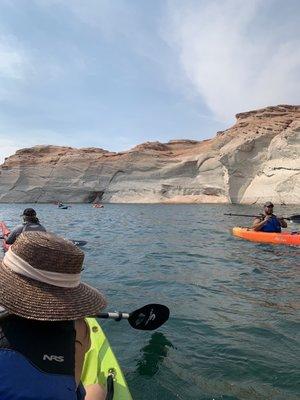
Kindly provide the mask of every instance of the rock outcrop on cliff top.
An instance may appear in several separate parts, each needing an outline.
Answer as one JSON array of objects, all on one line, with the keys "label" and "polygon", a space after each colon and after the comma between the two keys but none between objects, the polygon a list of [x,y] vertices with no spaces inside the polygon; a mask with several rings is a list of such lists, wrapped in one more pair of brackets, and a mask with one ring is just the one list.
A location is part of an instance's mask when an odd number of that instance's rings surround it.
[{"label": "rock outcrop on cliff top", "polygon": [[203,141],[175,140],[168,143],[151,142],[145,143],[125,152],[115,153],[95,148],[74,149],[69,147],[41,146],[20,150],[6,160],[0,168],[0,202],[49,202],[53,201],[74,202],[90,202],[98,198],[105,202],[148,203],[160,202],[213,203],[263,203],[266,199],[278,203],[293,204],[300,203],[300,106],[281,105],[238,114],[236,123],[232,128],[217,133],[215,138]]}]

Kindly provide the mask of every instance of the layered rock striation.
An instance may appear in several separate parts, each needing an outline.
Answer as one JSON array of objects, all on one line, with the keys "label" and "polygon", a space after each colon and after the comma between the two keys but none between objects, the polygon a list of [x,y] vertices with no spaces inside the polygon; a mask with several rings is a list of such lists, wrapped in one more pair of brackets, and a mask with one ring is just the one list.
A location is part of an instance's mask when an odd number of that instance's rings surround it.
[{"label": "layered rock striation", "polygon": [[105,202],[130,203],[240,203],[255,204],[270,200],[276,203],[293,204],[300,204],[300,106],[280,105],[238,114],[236,123],[232,128],[217,133],[215,138],[203,141],[181,140],[174,140],[167,143],[149,142],[137,146],[129,151],[117,153],[95,148],[74,149],[69,147],[50,146],[38,146],[17,151],[15,155],[7,158],[0,168],[0,202],[50,202],[59,200],[65,202],[91,202],[97,198]]}]

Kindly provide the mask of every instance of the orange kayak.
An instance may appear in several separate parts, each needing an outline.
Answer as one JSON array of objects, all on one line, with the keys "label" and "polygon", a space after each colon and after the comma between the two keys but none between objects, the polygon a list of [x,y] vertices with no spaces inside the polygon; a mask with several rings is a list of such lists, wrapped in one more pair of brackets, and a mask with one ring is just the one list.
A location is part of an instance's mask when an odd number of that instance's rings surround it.
[{"label": "orange kayak", "polygon": [[294,233],[290,232],[274,233],[270,233],[258,231],[254,231],[253,229],[242,227],[233,227],[232,230],[232,234],[237,237],[256,242],[274,244],[283,244],[287,245],[300,246],[300,232],[296,232]]},{"label": "orange kayak", "polygon": [[[7,235],[9,235],[10,231],[6,225],[3,221],[0,221],[0,233],[2,236]],[[7,251],[10,246],[11,245],[6,244],[5,240],[2,240],[2,246],[4,251]]]}]

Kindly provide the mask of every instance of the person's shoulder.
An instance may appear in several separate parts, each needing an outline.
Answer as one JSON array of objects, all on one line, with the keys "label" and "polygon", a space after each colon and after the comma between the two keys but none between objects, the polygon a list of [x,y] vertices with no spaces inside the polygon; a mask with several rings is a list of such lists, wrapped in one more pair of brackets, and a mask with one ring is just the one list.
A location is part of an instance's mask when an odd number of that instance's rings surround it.
[{"label": "person's shoulder", "polygon": [[22,232],[22,231],[24,227],[24,226],[22,223],[21,225],[17,225],[16,228],[15,226],[11,232],[15,232],[14,233],[18,232]]}]

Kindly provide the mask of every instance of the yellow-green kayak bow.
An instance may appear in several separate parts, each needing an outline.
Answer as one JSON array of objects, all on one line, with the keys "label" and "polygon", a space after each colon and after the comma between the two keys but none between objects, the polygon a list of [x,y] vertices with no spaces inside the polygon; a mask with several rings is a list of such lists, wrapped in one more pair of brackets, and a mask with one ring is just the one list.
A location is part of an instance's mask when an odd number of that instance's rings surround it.
[{"label": "yellow-green kayak bow", "polygon": [[115,356],[105,335],[96,319],[92,318],[86,318],[86,321],[90,330],[91,345],[89,350],[85,356],[84,365],[81,380],[85,386],[95,383],[100,383],[103,387],[107,387],[107,379],[109,375],[113,378],[114,388],[114,400],[132,400],[132,398],[125,379],[119,364]]}]

